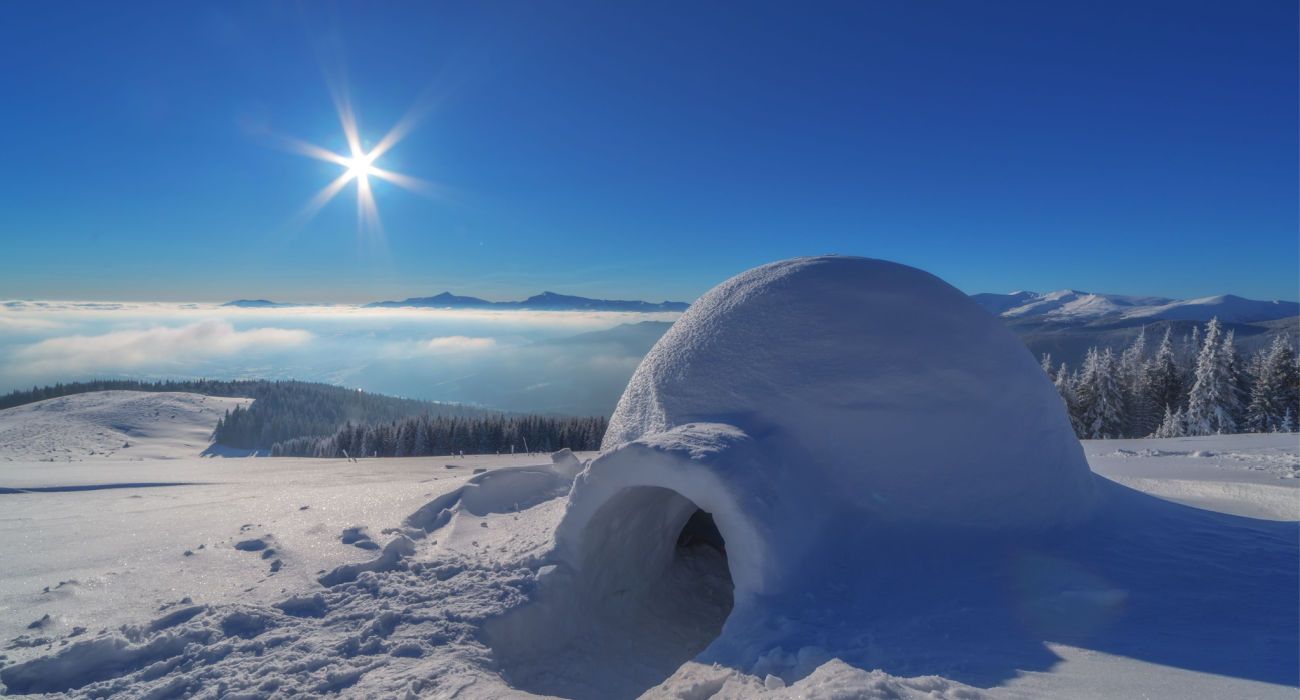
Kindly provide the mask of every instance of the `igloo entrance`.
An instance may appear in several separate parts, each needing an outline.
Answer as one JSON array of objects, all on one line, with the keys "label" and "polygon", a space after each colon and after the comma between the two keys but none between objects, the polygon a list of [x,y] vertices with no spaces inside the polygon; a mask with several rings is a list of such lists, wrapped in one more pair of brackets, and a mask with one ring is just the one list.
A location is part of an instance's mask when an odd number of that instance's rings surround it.
[{"label": "igloo entrance", "polygon": [[545,577],[535,601],[487,625],[486,634],[508,681],[518,689],[578,699],[634,697],[662,681],[716,640],[733,606],[733,585],[723,536],[709,513],[673,489],[655,486],[632,486],[613,494],[586,523],[581,565],[574,571],[556,571]]}]

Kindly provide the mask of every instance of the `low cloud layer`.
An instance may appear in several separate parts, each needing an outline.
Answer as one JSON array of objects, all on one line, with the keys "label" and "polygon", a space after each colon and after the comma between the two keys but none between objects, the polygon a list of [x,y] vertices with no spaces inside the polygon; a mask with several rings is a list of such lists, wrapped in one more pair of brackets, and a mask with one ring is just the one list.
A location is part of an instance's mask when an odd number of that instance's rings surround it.
[{"label": "low cloud layer", "polygon": [[320,381],[410,397],[471,403],[507,410],[592,414],[609,413],[643,354],[679,314],[423,309],[367,309],[329,306],[270,309],[241,309],[202,304],[14,301],[0,303],[0,392],[46,383],[105,377],[153,379],[194,377],[298,379]]},{"label": "low cloud layer", "polygon": [[314,334],[304,330],[267,327],[239,331],[226,321],[209,320],[176,327],[156,326],[139,330],[123,330],[94,335],[73,335],[50,338],[20,348],[15,354],[15,360],[29,372],[65,371],[76,374],[97,370],[116,371],[182,365],[188,360],[204,360],[243,353],[260,353],[298,347],[310,341]]}]

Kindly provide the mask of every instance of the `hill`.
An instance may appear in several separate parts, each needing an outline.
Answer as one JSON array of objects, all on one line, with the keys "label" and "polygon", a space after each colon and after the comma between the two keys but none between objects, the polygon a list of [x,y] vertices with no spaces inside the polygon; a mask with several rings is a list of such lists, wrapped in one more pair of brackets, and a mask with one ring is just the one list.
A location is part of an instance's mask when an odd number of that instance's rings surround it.
[{"label": "hill", "polygon": [[209,447],[213,428],[227,411],[250,404],[250,399],[207,396],[180,392],[103,391],[47,399],[0,411],[0,459],[7,461],[81,461],[89,459],[172,459],[197,457]]},{"label": "hill", "polygon": [[0,398],[0,409],[16,407],[58,397],[109,391],[159,393],[183,392],[206,396],[253,399],[252,403],[239,401],[208,424],[207,431],[218,445],[244,450],[269,451],[276,443],[296,438],[331,435],[347,424],[367,424],[390,423],[410,416],[480,417],[499,413],[470,406],[394,397],[320,383],[296,381],[238,380],[229,381],[207,380],[150,382],[129,380],[102,380],[54,385],[13,392]]}]

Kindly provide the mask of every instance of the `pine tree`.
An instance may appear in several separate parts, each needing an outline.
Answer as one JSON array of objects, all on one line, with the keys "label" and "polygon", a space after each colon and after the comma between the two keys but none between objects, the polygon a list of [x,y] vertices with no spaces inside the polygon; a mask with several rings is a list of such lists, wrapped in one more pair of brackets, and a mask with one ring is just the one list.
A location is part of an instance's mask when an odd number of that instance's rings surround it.
[{"label": "pine tree", "polygon": [[1082,426],[1078,410],[1077,400],[1074,390],[1075,382],[1073,376],[1070,372],[1066,363],[1062,362],[1054,378],[1054,384],[1066,408],[1068,418],[1076,435],[1082,434]]},{"label": "pine tree", "polygon": [[1123,433],[1125,437],[1140,437],[1149,434],[1156,426],[1159,417],[1157,412],[1159,408],[1149,403],[1146,387],[1146,330],[1144,326],[1131,345],[1122,353],[1119,364],[1126,417]]},{"label": "pine tree", "polygon": [[1289,407],[1285,413],[1283,418],[1278,425],[1275,432],[1286,433],[1291,433],[1296,432],[1296,426],[1292,411]]},{"label": "pine tree", "polygon": [[1221,352],[1221,357],[1229,391],[1226,410],[1230,413],[1234,427],[1232,432],[1243,432],[1246,418],[1246,411],[1250,396],[1250,378],[1235,347],[1235,330],[1228,330],[1225,335]]},{"label": "pine tree", "polygon": [[1284,421],[1288,415],[1294,416],[1300,399],[1300,374],[1297,370],[1295,352],[1288,341],[1279,334],[1268,349],[1258,352],[1252,365],[1253,380],[1247,409],[1246,428],[1254,432],[1269,432],[1282,431]]},{"label": "pine tree", "polygon": [[1125,413],[1123,403],[1123,392],[1118,375],[1118,364],[1113,353],[1109,348],[1100,353],[1095,347],[1088,350],[1075,392],[1077,398],[1081,437],[1089,439],[1117,438],[1121,436],[1125,425]]},{"label": "pine tree", "polygon": [[1178,364],[1171,337],[1171,330],[1167,329],[1154,358],[1144,366],[1144,405],[1156,416],[1162,411],[1167,416],[1180,411],[1183,397],[1182,371]]},{"label": "pine tree", "polygon": [[1221,324],[1216,317],[1211,319],[1207,326],[1201,350],[1197,357],[1194,382],[1188,396],[1188,405],[1186,413],[1188,435],[1230,434],[1237,431],[1236,417],[1239,407],[1237,391],[1232,374],[1232,361],[1226,356],[1225,351],[1234,352],[1231,346],[1225,346]]},{"label": "pine tree", "polygon": [[1181,437],[1186,435],[1185,414],[1181,411],[1175,412],[1171,407],[1166,406],[1163,420],[1154,432],[1152,437],[1165,438]]}]

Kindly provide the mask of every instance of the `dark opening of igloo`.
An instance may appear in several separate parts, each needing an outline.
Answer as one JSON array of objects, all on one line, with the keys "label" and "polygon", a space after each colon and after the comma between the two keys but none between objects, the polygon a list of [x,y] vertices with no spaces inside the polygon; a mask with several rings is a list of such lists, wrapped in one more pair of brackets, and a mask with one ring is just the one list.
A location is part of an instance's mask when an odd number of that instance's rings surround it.
[{"label": "dark opening of igloo", "polygon": [[701,509],[697,509],[687,521],[677,539],[677,548],[687,548],[703,546],[711,547],[724,555],[726,554],[725,542],[715,523],[711,514]]},{"label": "dark opening of igloo", "polygon": [[531,692],[571,698],[634,698],[671,675],[680,665],[695,657],[717,638],[733,606],[733,586],[724,539],[710,514],[676,491],[663,487],[637,486],[616,493],[596,513],[586,528],[584,560],[579,571],[544,582],[535,600],[488,625],[489,642],[512,686]]}]

